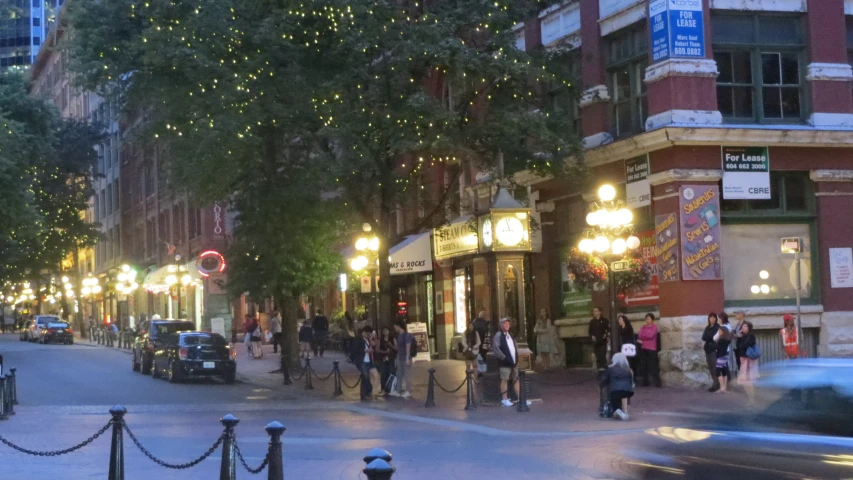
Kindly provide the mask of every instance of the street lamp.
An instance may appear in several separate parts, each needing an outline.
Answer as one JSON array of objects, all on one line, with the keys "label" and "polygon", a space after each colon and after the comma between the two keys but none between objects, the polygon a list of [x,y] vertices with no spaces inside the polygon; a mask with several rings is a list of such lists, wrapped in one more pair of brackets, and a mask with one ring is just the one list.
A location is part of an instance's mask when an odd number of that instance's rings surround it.
[{"label": "street lamp", "polygon": [[[140,285],[136,282],[137,272],[130,265],[124,264],[120,268],[119,272],[116,276],[117,281],[115,285],[116,292],[123,294],[125,298],[124,302],[127,303],[127,297],[133,293]],[[122,325],[123,328],[130,325]],[[129,311],[125,313],[129,316]],[[127,305],[124,306],[127,310]],[[123,323],[123,320],[119,320]]]},{"label": "street lamp", "polygon": [[95,315],[95,296],[102,291],[102,287],[99,284],[99,280],[90,273],[82,282],[81,294],[85,297],[88,296],[90,300],[90,314],[94,319]]},{"label": "street lamp", "polygon": [[378,328],[378,321],[379,313],[376,276],[378,269],[378,257],[377,253],[380,246],[380,241],[378,237],[370,233],[372,229],[369,223],[364,223],[362,228],[363,232],[362,236],[356,239],[355,248],[360,254],[353,258],[349,262],[350,268],[355,271],[367,270],[370,277],[371,290],[374,315],[373,322],[374,329]]},{"label": "street lamp", "polygon": [[585,232],[585,237],[578,243],[578,249],[586,254],[599,256],[607,264],[608,292],[610,303],[611,338],[612,352],[616,353],[619,347],[618,323],[615,317],[616,310],[615,299],[615,263],[608,263],[607,259],[616,260],[622,258],[627,251],[638,249],[641,243],[639,238],[632,234],[633,213],[625,207],[621,200],[616,200],[616,191],[613,186],[605,184],[600,187],[597,193],[599,200],[591,204],[590,212],[586,217],[586,221],[589,226]]}]

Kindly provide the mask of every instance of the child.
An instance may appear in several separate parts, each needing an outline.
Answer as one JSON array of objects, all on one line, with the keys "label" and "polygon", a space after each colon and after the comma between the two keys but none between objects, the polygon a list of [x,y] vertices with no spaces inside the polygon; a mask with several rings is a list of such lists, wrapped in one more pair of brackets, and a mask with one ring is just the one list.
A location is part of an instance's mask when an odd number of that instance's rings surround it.
[{"label": "child", "polygon": [[299,331],[298,337],[300,345],[300,358],[305,358],[310,359],[311,347],[313,341],[313,337],[312,328],[308,320],[305,320],[302,325]]}]

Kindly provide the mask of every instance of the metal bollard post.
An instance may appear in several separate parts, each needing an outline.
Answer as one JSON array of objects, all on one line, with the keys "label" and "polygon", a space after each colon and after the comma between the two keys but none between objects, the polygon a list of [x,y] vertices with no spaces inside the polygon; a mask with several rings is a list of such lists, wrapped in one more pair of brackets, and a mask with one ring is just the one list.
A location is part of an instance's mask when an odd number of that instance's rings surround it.
[{"label": "metal bollard post", "polygon": [[112,437],[109,469],[108,480],[124,480],[123,434],[123,418],[127,411],[122,405],[117,405],[108,410],[112,417]]},{"label": "metal bollard post", "polygon": [[310,390],[314,389],[312,382],[311,376],[312,372],[311,367],[310,358],[306,358],[305,361],[306,362],[305,367],[305,371],[304,375],[306,379],[305,384],[305,390]]},{"label": "metal bollard post", "polygon": [[334,391],[333,395],[336,397],[343,394],[342,388],[341,375],[339,368],[339,361],[333,361],[334,377]]},{"label": "metal bollard post", "polygon": [[466,382],[467,386],[466,399],[466,403],[465,410],[471,410],[477,408],[474,396],[474,378],[472,369],[468,369],[466,372]]},{"label": "metal bollard post", "polygon": [[435,369],[430,367],[429,372],[428,389],[426,402],[425,403],[425,408],[430,408],[435,407],[434,393],[435,387]]},{"label": "metal bollard post", "polygon": [[18,403],[17,395],[16,376],[16,370],[18,369],[14,368],[10,368],[11,386],[11,391],[12,403],[17,406]]},{"label": "metal bollard post", "polygon": [[390,463],[392,459],[392,455],[386,450],[378,448],[373,448],[363,459],[367,466],[363,471],[369,480],[390,480],[396,469]]},{"label": "metal bollard post", "polygon": [[8,373],[5,377],[5,381],[3,386],[4,392],[4,399],[6,414],[9,415],[15,415],[11,392],[11,387],[12,383],[11,378]]},{"label": "metal bollard post", "polygon": [[8,420],[8,416],[6,410],[6,393],[5,384],[6,380],[5,376],[0,375],[0,420]]},{"label": "metal bollard post", "polygon": [[231,414],[227,414],[220,419],[225,428],[224,433],[225,437],[223,441],[220,471],[220,480],[236,480],[236,457],[234,431],[234,427],[239,423],[239,419]]},{"label": "metal bollard post", "polygon": [[270,436],[270,441],[268,451],[269,464],[268,465],[268,480],[284,480],[283,469],[282,446],[280,437],[285,432],[286,428],[278,421],[273,421],[264,428]]},{"label": "metal bollard post", "polygon": [[529,408],[527,404],[527,397],[525,379],[526,378],[524,370],[519,370],[518,377],[516,380],[518,382],[519,390],[517,412],[528,412]]}]

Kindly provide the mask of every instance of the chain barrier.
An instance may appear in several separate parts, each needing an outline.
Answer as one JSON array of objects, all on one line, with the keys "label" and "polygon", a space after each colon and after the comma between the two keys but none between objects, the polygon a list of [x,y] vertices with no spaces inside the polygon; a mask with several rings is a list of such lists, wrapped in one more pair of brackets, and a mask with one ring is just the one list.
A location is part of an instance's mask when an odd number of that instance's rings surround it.
[{"label": "chain barrier", "polygon": [[238,445],[235,440],[234,448],[238,458],[243,466],[249,473],[253,474],[257,474],[264,470],[270,461],[270,457],[268,453],[259,467],[254,469],[250,468],[242,455],[242,454]]},{"label": "chain barrier", "polygon": [[208,450],[198,458],[190,462],[182,464],[170,464],[157,458],[144,447],[134,435],[125,422],[122,422],[122,426],[124,430],[128,435],[132,441],[143,454],[158,465],[171,469],[182,470],[191,468],[208,458],[222,443],[225,437],[223,433]]},{"label": "chain barrier", "polygon": [[19,452],[35,456],[50,457],[59,456],[73,452],[82,448],[88,445],[98,438],[110,428],[113,422],[111,420],[102,428],[86,440],[79,444],[66,449],[54,451],[37,451],[25,449],[14,444],[0,435],[0,442]]},{"label": "chain barrier", "polygon": [[437,378],[435,378],[435,383],[440,389],[446,393],[455,393],[459,391],[466,384],[467,380],[467,378],[463,379],[462,383],[455,389],[451,390],[449,390],[443,387],[439,382]]},{"label": "chain barrier", "polygon": [[298,376],[291,376],[292,380],[297,381],[303,378],[307,370],[308,369],[303,368],[301,371],[301,374]]},{"label": "chain barrier", "polygon": [[354,389],[359,386],[359,385],[362,379],[360,374],[358,378],[358,379],[353,385],[349,385],[344,378],[342,374],[340,377],[341,381],[345,387],[346,386],[349,389]]},{"label": "chain barrier", "polygon": [[331,372],[327,376],[323,377],[321,377],[313,371],[312,367],[311,372],[315,378],[321,381],[325,381],[332,377],[335,373],[335,369],[333,368]]}]

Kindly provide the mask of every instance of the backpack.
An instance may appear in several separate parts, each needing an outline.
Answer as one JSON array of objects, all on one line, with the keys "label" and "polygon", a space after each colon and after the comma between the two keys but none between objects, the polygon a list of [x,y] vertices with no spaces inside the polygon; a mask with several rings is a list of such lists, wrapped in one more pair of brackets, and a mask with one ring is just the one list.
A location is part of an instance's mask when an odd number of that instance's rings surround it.
[{"label": "backpack", "polygon": [[417,346],[417,342],[413,336],[412,336],[410,341],[411,345],[410,354],[411,352],[411,357],[414,358],[417,356],[418,350]]}]

